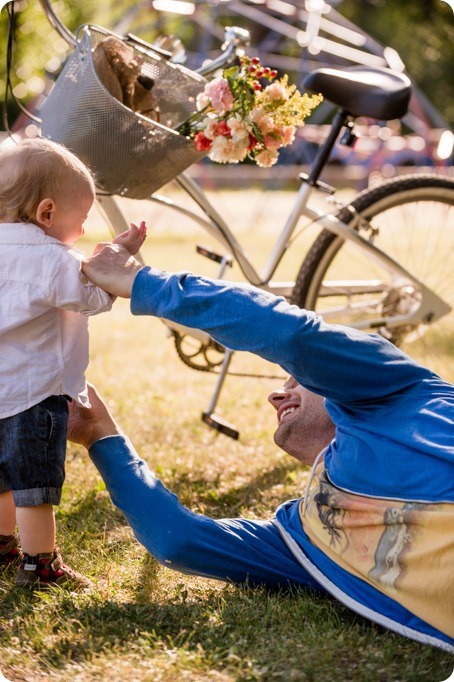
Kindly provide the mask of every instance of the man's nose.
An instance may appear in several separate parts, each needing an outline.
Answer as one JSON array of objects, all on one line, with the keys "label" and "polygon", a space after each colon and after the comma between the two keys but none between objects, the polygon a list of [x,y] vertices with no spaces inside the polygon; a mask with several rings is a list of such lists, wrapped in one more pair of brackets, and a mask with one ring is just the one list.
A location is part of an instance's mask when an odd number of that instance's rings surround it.
[{"label": "man's nose", "polygon": [[288,391],[284,387],[275,390],[268,395],[268,400],[273,407],[278,410],[281,403],[284,400],[288,397]]}]

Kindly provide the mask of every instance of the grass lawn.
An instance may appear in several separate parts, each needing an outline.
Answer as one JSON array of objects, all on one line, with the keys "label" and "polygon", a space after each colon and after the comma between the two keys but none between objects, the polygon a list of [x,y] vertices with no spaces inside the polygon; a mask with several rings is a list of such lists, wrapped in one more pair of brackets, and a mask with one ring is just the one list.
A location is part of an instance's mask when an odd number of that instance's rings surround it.
[{"label": "grass lawn", "polygon": [[[67,477],[61,506],[57,510],[58,542],[68,563],[95,580],[95,589],[86,595],[54,590],[44,593],[24,594],[13,588],[13,570],[0,578],[0,670],[11,681],[35,682],[108,680],[112,682],[146,682],[318,681],[441,682],[449,677],[454,667],[454,657],[391,633],[360,618],[332,600],[301,591],[270,594],[263,590],[240,589],[205,579],[183,576],[158,565],[134,539],[121,513],[114,508],[100,478],[82,447],[68,446]],[[230,376],[221,397],[219,412],[240,430],[240,441],[234,441],[207,428],[199,418],[213,391],[214,376],[186,368],[179,360],[160,320],[131,317],[127,301],[117,301],[111,313],[91,319],[91,363],[87,374],[108,401],[112,411],[150,466],[188,507],[214,517],[241,516],[252,518],[271,516],[278,504],[303,492],[308,472],[273,444],[275,418],[265,399],[277,380]],[[213,265],[194,254],[193,243],[199,236],[179,221],[155,228],[145,250],[146,260],[160,267],[197,270],[216,275]],[[281,374],[278,370],[246,355],[234,357],[233,370]],[[246,216],[246,224],[237,224],[251,245],[261,244],[259,220]],[[93,242],[106,237],[94,214],[83,247],[89,253]],[[269,195],[260,208],[263,214],[280,213],[276,199]],[[132,219],[140,219],[143,207],[135,203],[127,206]],[[248,214],[249,200],[241,198],[242,214]],[[299,262],[292,264],[289,278],[295,275]],[[155,225],[155,216],[150,208],[149,225]]]}]

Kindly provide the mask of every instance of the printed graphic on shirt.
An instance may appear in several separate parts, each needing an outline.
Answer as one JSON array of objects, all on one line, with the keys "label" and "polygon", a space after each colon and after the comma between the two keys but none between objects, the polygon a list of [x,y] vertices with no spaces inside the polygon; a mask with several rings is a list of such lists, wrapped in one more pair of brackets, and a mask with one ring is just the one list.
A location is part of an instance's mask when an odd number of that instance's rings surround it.
[{"label": "printed graphic on shirt", "polygon": [[303,504],[300,505],[300,516],[303,527],[312,542],[344,569],[364,580],[403,605],[410,611],[450,636],[454,636],[454,625],[452,615],[454,611],[454,574],[452,567],[454,560],[454,504],[433,504],[377,499],[345,492],[332,484],[327,477],[324,468],[321,463],[316,471],[308,498],[306,512],[302,514]]}]

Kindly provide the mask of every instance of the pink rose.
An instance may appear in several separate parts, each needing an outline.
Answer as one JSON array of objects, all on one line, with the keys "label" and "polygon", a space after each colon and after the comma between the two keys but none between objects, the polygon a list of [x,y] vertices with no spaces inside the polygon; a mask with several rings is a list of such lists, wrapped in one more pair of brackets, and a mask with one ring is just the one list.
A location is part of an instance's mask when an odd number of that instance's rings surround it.
[{"label": "pink rose", "polygon": [[219,77],[208,83],[205,87],[204,91],[211,101],[211,105],[215,111],[219,112],[232,110],[234,102],[233,97],[226,79]]}]

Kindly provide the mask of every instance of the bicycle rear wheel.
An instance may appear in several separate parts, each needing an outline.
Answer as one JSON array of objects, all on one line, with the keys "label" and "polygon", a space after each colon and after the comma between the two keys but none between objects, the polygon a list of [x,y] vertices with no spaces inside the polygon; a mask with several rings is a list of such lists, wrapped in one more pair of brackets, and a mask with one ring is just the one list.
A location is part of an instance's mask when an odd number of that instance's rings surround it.
[{"label": "bicycle rear wheel", "polygon": [[[342,208],[338,215],[339,219],[348,224],[360,217],[357,228],[362,236],[387,253],[445,301],[452,311],[431,324],[373,329],[364,330],[381,333],[413,357],[453,382],[454,329],[454,180],[445,176],[409,175],[390,180],[375,188],[366,190],[357,196],[350,205]],[[319,312],[327,322],[351,326],[380,314],[396,315],[407,312],[417,305],[418,292],[406,282],[392,275],[362,250],[325,229],[320,234],[309,251],[299,270],[292,296],[292,304]]]}]

